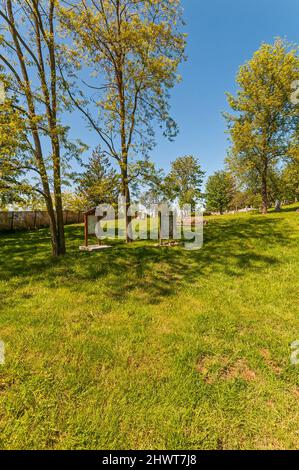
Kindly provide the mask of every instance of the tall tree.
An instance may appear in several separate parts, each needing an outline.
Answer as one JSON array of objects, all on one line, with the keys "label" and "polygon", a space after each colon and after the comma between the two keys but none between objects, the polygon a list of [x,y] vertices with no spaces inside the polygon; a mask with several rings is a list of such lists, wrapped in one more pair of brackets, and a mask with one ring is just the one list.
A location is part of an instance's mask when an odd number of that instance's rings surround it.
[{"label": "tall tree", "polygon": [[290,48],[286,43],[278,38],[273,45],[263,44],[250,61],[240,68],[237,79],[240,89],[235,97],[228,93],[228,102],[235,113],[231,115],[226,113],[232,145],[228,159],[230,169],[244,181],[253,178],[260,191],[262,202],[262,212],[267,213],[269,202],[269,178],[271,174],[275,174],[277,166],[283,159],[289,157],[293,145],[298,146],[298,139],[294,142],[294,136],[299,125],[298,104],[294,104],[292,88],[299,74],[299,60],[296,48]]},{"label": "tall tree", "polygon": [[225,171],[218,171],[213,175],[209,177],[207,182],[206,189],[206,201],[207,209],[211,211],[218,211],[222,215],[224,211],[229,209],[234,197],[236,193],[235,183],[233,178],[231,174]]},{"label": "tall tree", "polygon": [[[181,15],[180,0],[113,0],[87,0],[73,1],[69,0],[61,11],[61,21],[64,28],[72,36],[74,46],[70,52],[71,61],[75,64],[83,58],[95,78],[89,85],[93,95],[86,98],[69,86],[69,96],[73,104],[81,110],[91,128],[96,131],[106,154],[117,161],[120,169],[122,192],[128,207],[130,203],[129,165],[137,154],[147,155],[154,144],[154,121],[165,128],[165,135],[171,139],[177,134],[177,126],[169,115],[168,92],[179,79],[177,68],[183,57],[185,45],[185,37],[180,31]],[[126,215],[126,228],[130,220]],[[129,242],[129,234],[127,229],[127,239]]]},{"label": "tall tree", "polygon": [[284,198],[286,200],[294,202],[299,200],[299,159],[296,159],[287,164],[283,170],[282,175],[282,195]]},{"label": "tall tree", "polygon": [[[1,153],[0,167],[7,177],[5,182],[12,191],[18,187],[24,191],[24,184],[28,191],[36,191],[44,197],[49,216],[53,255],[57,256],[65,254],[65,243],[62,200],[62,171],[66,161],[63,156],[72,154],[75,149],[67,140],[67,128],[63,126],[60,120],[63,104],[61,85],[59,70],[63,69],[63,58],[57,37],[57,0],[2,0],[0,11],[1,27],[0,44],[0,78],[5,84],[7,99],[2,105],[1,120],[6,113],[6,126],[2,128],[0,133],[1,143],[9,142],[10,151]],[[18,141],[22,146],[13,144],[11,136],[18,136]],[[20,132],[23,138],[19,139]]]},{"label": "tall tree", "polygon": [[201,188],[205,172],[202,169],[198,159],[191,155],[180,157],[171,163],[171,169],[165,180],[165,194],[172,200],[177,199],[180,205],[188,204],[195,206],[196,202],[202,197]]},{"label": "tall tree", "polygon": [[118,199],[119,189],[120,191],[119,177],[116,172],[112,167],[108,157],[102,154],[101,149],[97,148],[93,153],[87,165],[85,165],[85,170],[83,174],[78,177],[78,186],[77,191],[82,195],[86,205],[86,209],[102,204],[116,204]]}]

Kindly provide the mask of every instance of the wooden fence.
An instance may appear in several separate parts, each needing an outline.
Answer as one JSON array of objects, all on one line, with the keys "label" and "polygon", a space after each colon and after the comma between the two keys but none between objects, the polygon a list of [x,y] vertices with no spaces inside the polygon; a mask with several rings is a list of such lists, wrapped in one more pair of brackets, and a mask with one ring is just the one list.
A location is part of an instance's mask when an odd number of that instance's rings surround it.
[{"label": "wooden fence", "polygon": [[[49,217],[47,211],[19,211],[15,212],[9,211],[0,211],[0,232],[14,231],[19,230],[33,230],[41,228],[49,227]],[[83,213],[80,212],[64,211],[64,221],[65,225],[77,224],[78,223],[83,223],[84,219]]]}]

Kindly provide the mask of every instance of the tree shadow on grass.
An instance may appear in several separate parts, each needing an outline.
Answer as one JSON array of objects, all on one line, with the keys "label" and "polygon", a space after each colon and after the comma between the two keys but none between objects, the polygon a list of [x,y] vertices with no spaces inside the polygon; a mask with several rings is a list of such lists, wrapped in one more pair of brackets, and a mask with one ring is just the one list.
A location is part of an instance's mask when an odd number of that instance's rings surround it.
[{"label": "tree shadow on grass", "polygon": [[0,236],[1,243],[0,280],[9,282],[13,278],[15,287],[24,287],[29,280],[43,283],[48,287],[56,288],[62,285],[73,291],[92,289],[92,282],[103,281],[105,295],[117,301],[123,302],[128,296],[133,295],[135,299],[143,303],[155,304],[160,302],[166,297],[171,296],[184,285],[193,284],[201,278],[217,272],[233,277],[240,277],[249,271],[261,272],[268,266],[280,264],[280,260],[270,254],[273,246],[289,243],[290,239],[280,219],[254,217],[250,219],[231,219],[211,221],[205,229],[203,249],[196,251],[187,251],[183,247],[159,248],[150,242],[136,242],[128,246],[120,242],[113,241],[113,248],[99,252],[89,253],[81,253],[78,249],[82,239],[82,227],[74,226],[66,227],[68,246],[68,255],[64,258],[54,259],[49,255],[50,241],[48,231],[26,232]]}]

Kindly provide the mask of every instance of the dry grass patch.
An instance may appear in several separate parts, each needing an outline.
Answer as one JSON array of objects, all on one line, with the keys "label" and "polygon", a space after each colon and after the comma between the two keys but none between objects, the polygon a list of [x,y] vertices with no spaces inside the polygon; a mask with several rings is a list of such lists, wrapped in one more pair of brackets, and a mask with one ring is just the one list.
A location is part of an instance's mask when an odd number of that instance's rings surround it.
[{"label": "dry grass patch", "polygon": [[196,371],[199,372],[205,382],[209,384],[212,384],[220,380],[229,380],[241,379],[247,382],[255,381],[256,377],[256,372],[252,370],[244,359],[238,359],[235,363],[231,364],[229,358],[224,357],[220,360],[216,357],[210,356],[206,356],[199,361],[196,367]]}]

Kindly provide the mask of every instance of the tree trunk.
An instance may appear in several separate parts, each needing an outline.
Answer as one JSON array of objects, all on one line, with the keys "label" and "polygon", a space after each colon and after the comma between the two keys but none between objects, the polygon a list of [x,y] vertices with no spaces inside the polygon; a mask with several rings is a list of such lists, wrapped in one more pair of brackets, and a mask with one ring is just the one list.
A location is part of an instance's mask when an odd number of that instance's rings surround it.
[{"label": "tree trunk", "polygon": [[125,200],[125,232],[126,242],[128,243],[132,242],[131,233],[130,235],[129,226],[130,222],[131,224],[132,217],[128,214],[131,202],[130,196],[130,192],[128,184],[127,172],[127,168],[122,171],[122,194]]},{"label": "tree trunk", "polygon": [[[51,34],[47,42],[49,49],[50,57],[52,102],[53,108],[51,111],[50,95],[45,78],[44,66],[42,55],[40,28],[38,21],[38,3],[33,4],[36,22],[36,39],[38,52],[37,57],[42,88],[44,95],[48,118],[49,122],[49,126],[52,132],[50,136],[52,141],[54,174],[54,193],[57,215],[56,216],[50,191],[49,180],[42,150],[38,127],[36,121],[36,112],[34,100],[34,93],[32,89],[26,62],[23,53],[20,42],[20,37],[17,30],[12,5],[12,0],[7,0],[7,9],[10,22],[10,29],[14,43],[15,49],[19,62],[22,74],[23,82],[23,87],[27,102],[28,108],[28,114],[31,124],[31,130],[35,148],[36,164],[40,174],[43,192],[50,221],[50,230],[53,256],[65,254],[65,246],[61,192],[60,169],[60,150],[57,135],[57,123],[56,114],[57,110],[56,91],[56,71],[54,35],[54,14],[55,2],[50,0],[50,14],[49,18]],[[18,82],[22,85],[20,77]]]},{"label": "tree trunk", "polygon": [[268,191],[267,178],[267,174],[266,170],[265,170],[262,176],[262,186],[261,190],[262,200],[262,214],[267,214],[268,212]]},{"label": "tree trunk", "polygon": [[51,242],[52,248],[52,255],[54,256],[58,256],[59,254],[57,230],[56,218],[52,200],[50,194],[48,196],[44,196],[49,217],[50,225]]},{"label": "tree trunk", "polygon": [[53,155],[54,167],[54,193],[56,213],[57,234],[58,246],[58,255],[61,256],[66,254],[65,240],[64,224],[63,211],[62,197],[61,188],[60,155],[60,149],[59,142],[56,140],[53,145],[53,149],[54,157]]},{"label": "tree trunk", "polygon": [[[49,127],[51,131],[51,135],[53,155],[54,193],[56,212],[57,233],[58,245],[58,255],[65,255],[66,251],[63,212],[61,184],[61,157],[60,144],[58,136],[57,121],[57,95],[56,52],[54,21],[55,7],[55,0],[50,0],[49,21],[50,35],[47,43],[49,52],[51,75],[51,94],[48,92],[45,81],[45,95],[46,103],[49,99],[48,114]],[[52,99],[50,105],[50,95]]]},{"label": "tree trunk", "polygon": [[58,255],[60,256],[65,255],[66,251],[65,242],[64,221],[63,216],[63,209],[62,205],[61,194],[59,195],[55,194],[56,206],[56,217],[57,229],[58,251]]}]

